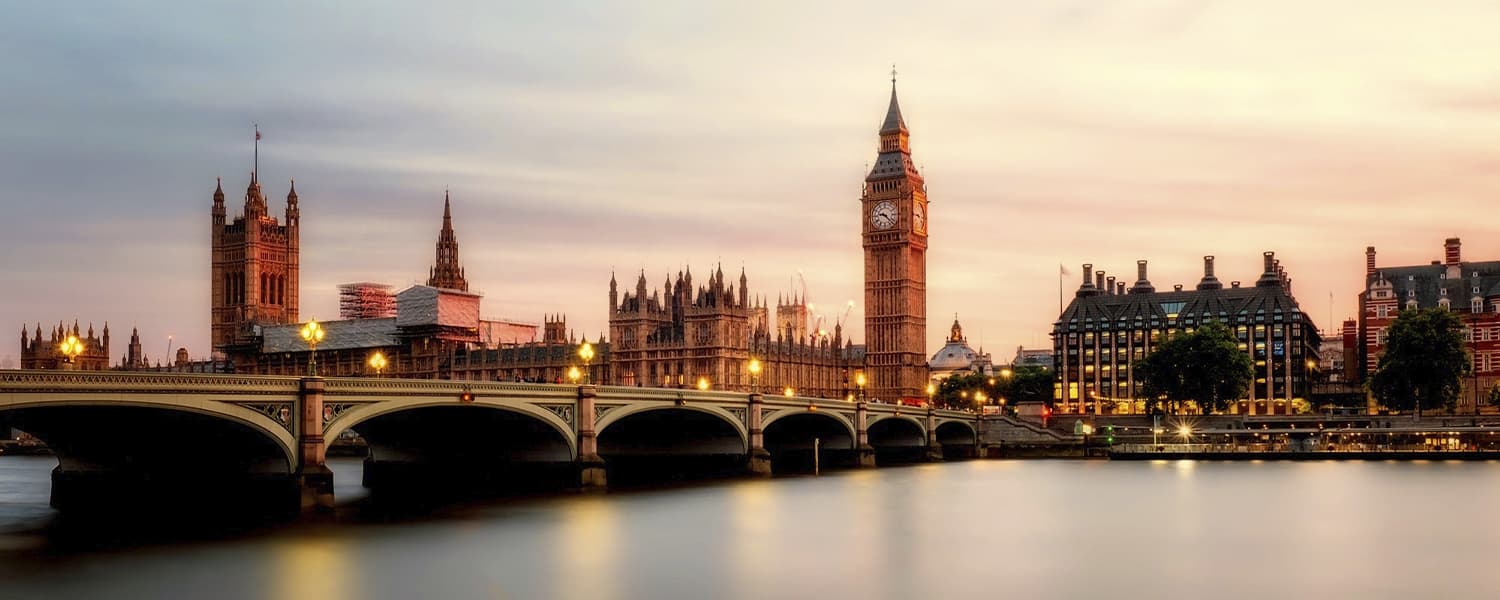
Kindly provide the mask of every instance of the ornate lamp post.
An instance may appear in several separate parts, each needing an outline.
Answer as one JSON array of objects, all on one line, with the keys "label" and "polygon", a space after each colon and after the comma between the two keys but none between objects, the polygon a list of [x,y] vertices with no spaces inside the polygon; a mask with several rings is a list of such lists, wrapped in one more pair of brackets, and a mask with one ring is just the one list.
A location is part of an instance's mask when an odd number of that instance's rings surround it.
[{"label": "ornate lamp post", "polygon": [[308,344],[310,352],[308,372],[310,377],[317,377],[316,356],[316,347],[325,337],[325,331],[315,319],[312,319],[301,328],[299,332],[300,337]]},{"label": "ornate lamp post", "polygon": [[750,379],[750,390],[752,394],[758,391],[756,386],[757,382],[757,378],[763,368],[758,358],[752,357],[749,362],[748,367]]},{"label": "ornate lamp post", "polygon": [[707,391],[710,387],[710,383],[707,377],[699,377],[697,381],[697,389],[701,391]]},{"label": "ornate lamp post", "polygon": [[375,370],[377,378],[381,376],[388,363],[387,359],[382,352],[377,351],[369,358],[368,362],[369,366]]},{"label": "ornate lamp post", "polygon": [[936,384],[930,381],[926,386],[925,391],[927,398],[927,403],[929,407],[934,406],[934,401],[936,390]]},{"label": "ornate lamp post", "polygon": [[976,405],[976,414],[983,414],[983,408],[987,399],[985,394],[982,390],[976,392],[974,396]]},{"label": "ornate lamp post", "polygon": [[793,397],[795,394],[795,390],[790,386],[786,386],[783,391],[783,395],[786,397]]},{"label": "ornate lamp post", "polygon": [[864,373],[862,370],[856,372],[855,380],[858,390],[858,398],[862,403],[865,399],[864,390],[867,381]]},{"label": "ornate lamp post", "polygon": [[74,366],[70,367],[76,370],[76,357],[84,352],[84,344],[74,335],[69,335],[59,346],[59,351],[68,359],[66,364]]},{"label": "ornate lamp post", "polygon": [[580,369],[576,366],[570,366],[567,375],[568,379],[575,385],[579,382],[581,376]]},{"label": "ornate lamp post", "polygon": [[590,363],[595,354],[594,348],[586,339],[579,348],[578,353],[579,357],[584,361],[584,368],[583,379],[586,384],[589,380]]}]

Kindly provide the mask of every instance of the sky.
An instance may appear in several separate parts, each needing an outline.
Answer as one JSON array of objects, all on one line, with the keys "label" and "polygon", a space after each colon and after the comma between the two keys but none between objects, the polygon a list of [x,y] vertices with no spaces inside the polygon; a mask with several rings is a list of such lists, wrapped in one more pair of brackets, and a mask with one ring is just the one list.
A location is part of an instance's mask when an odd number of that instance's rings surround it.
[{"label": "sky", "polygon": [[[487,316],[540,322],[546,313],[566,313],[571,328],[594,339],[607,325],[607,284],[613,271],[628,289],[643,269],[653,290],[687,266],[700,282],[719,263],[732,280],[744,267],[755,295],[805,293],[829,321],[846,316],[857,342],[863,340],[859,193],[897,66],[901,105],[930,194],[927,352],[938,350],[956,313],[971,343],[1007,362],[1018,346],[1045,347],[1058,310],[1060,264],[1068,267],[1070,297],[1085,262],[1133,281],[1136,259],[1148,259],[1156,288],[1197,282],[1203,255],[1216,255],[1219,279],[1251,282],[1259,275],[1261,251],[1275,251],[1292,278],[1294,294],[1320,327],[1353,315],[1368,244],[1385,266],[1441,259],[1443,238],[1458,235],[1469,260],[1500,259],[1494,207],[1500,194],[1500,6],[1495,2],[1299,1],[663,2],[25,3],[8,7],[0,28],[0,324],[110,323],[117,356],[136,325],[151,358],[185,345],[195,357],[208,355],[210,207],[215,178],[222,175],[231,213],[240,208],[252,163],[253,123],[261,129],[260,176],[277,215],[294,177],[302,209],[302,317],[336,318],[336,284],[355,281],[420,284],[432,265],[445,188],[451,192],[462,262]],[[20,351],[0,345],[0,366]]]}]

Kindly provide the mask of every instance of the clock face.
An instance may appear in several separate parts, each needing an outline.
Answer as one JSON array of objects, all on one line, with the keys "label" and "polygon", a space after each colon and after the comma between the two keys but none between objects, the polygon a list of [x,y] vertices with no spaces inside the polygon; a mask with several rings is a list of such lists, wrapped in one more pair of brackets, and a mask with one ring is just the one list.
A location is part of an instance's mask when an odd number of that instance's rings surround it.
[{"label": "clock face", "polygon": [[897,208],[891,201],[881,201],[872,209],[870,220],[872,225],[877,229],[888,229],[894,226],[897,221]]},{"label": "clock face", "polygon": [[921,234],[926,232],[926,221],[925,206],[919,201],[914,201],[913,206],[913,229]]}]

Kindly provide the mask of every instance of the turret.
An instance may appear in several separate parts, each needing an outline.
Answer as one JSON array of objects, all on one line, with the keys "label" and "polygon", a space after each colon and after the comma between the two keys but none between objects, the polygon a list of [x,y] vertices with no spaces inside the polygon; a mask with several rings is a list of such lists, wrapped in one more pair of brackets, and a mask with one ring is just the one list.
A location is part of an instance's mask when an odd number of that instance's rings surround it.
[{"label": "turret", "polygon": [[739,280],[739,304],[742,308],[747,305],[748,293],[748,283],[747,276],[743,267]]},{"label": "turret", "polygon": [[286,198],[287,203],[286,210],[286,223],[289,228],[296,228],[300,219],[300,211],[298,203],[298,197],[295,188],[295,181],[293,178],[290,182],[289,192]]},{"label": "turret", "polygon": [[609,285],[609,313],[606,314],[612,314],[619,309],[617,283],[614,272],[612,270]]},{"label": "turret", "polygon": [[[212,203],[212,222],[214,226],[222,226],[226,223],[226,217],[225,196],[222,187],[222,182],[221,178],[216,178],[216,188],[213,194]],[[217,227],[215,227],[215,234],[219,233]]]}]

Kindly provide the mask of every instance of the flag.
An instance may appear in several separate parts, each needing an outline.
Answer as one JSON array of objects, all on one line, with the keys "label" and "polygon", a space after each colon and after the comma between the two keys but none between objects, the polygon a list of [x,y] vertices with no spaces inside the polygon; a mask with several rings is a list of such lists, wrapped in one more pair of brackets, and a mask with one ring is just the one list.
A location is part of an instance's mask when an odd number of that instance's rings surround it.
[{"label": "flag", "polygon": [[1060,276],[1067,276],[1071,275],[1070,271],[1062,264],[1060,262],[1059,267],[1059,272]]},{"label": "flag", "polygon": [[261,138],[261,134],[258,130],[258,127],[255,132],[255,140],[260,142]]}]

